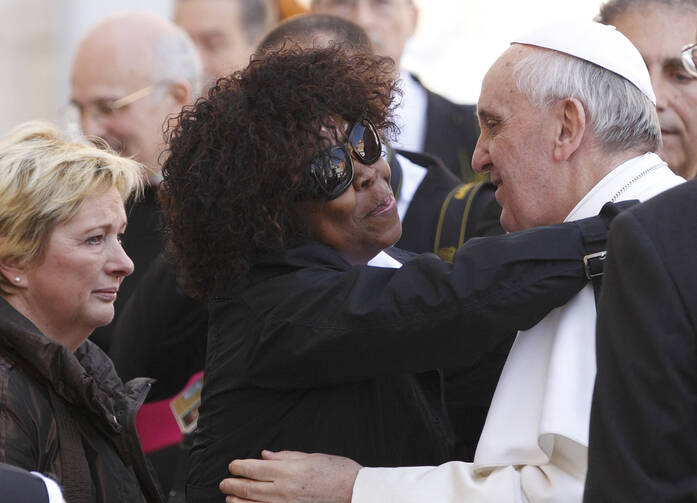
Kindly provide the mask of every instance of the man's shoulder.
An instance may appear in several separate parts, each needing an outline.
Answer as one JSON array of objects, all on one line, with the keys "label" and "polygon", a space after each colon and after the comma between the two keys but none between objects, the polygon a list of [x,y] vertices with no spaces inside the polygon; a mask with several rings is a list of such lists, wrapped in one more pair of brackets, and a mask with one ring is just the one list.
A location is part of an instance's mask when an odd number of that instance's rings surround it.
[{"label": "man's shoulder", "polygon": [[665,191],[642,203],[631,208],[618,216],[612,227],[614,236],[625,234],[630,232],[637,233],[636,224],[641,228],[641,233],[647,238],[662,244],[680,242],[687,240],[692,241],[697,240],[697,189],[697,178]]}]

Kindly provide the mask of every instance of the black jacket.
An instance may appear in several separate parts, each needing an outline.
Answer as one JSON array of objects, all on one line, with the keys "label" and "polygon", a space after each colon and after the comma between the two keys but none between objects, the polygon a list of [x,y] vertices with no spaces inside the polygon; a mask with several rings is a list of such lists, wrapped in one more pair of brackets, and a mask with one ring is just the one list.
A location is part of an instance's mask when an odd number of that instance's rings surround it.
[{"label": "black jacket", "polygon": [[451,262],[454,251],[470,238],[503,234],[499,221],[501,209],[494,197],[496,187],[488,182],[482,182],[472,187],[471,198],[458,199],[452,195],[462,189],[469,195],[470,186],[465,184],[452,173],[446,169],[441,160],[429,154],[395,149],[390,154],[391,184],[396,197],[401,190],[403,173],[399,160],[400,155],[426,170],[426,174],[414,194],[402,221],[402,236],[395,246],[415,253],[439,252],[441,247],[452,246],[453,250],[449,257],[439,254],[447,261]]},{"label": "black jacket", "polygon": [[227,473],[227,463],[234,458],[258,457],[262,448],[327,452],[351,457],[363,464],[378,466],[435,464],[452,456],[452,434],[441,418],[442,405],[426,394],[412,374],[442,367],[473,365],[517,330],[532,327],[552,308],[566,303],[585,283],[581,257],[587,252],[580,229],[586,221],[491,238],[470,240],[457,252],[453,267],[428,253],[407,261],[400,270],[350,265],[329,247],[315,243],[287,251],[284,256],[258,263],[246,278],[232,282],[220,280],[209,306],[209,332],[205,379],[198,427],[194,436],[187,490],[189,502],[224,501],[216,486]]},{"label": "black jacket", "polygon": [[621,215],[614,221],[608,244],[608,255],[598,309],[597,344],[597,374],[592,406],[589,447],[589,465],[584,502],[697,503],[697,179],[663,193]]},{"label": "black jacket", "polygon": [[441,159],[447,168],[463,181],[483,181],[488,179],[488,175],[475,173],[471,167],[471,160],[480,132],[475,105],[467,104],[457,104],[423,86],[417,77],[412,75],[415,81],[425,89],[427,98],[425,138],[423,150]]},{"label": "black jacket", "polygon": [[43,336],[33,324],[9,305],[4,299],[0,299],[0,460],[26,469],[51,474],[62,487],[67,501],[116,502],[159,502],[163,500],[142,452],[135,428],[135,414],[149,389],[149,380],[140,379],[124,384],[117,376],[109,359],[97,346],[87,341],[73,354],[66,347]]}]

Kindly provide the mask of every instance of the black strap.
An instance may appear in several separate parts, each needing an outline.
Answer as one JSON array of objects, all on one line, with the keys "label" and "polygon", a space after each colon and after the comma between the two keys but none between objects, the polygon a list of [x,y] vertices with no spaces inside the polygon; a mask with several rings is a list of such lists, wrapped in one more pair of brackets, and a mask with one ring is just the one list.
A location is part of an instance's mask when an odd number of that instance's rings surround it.
[{"label": "black strap", "polygon": [[470,212],[473,200],[483,185],[483,182],[460,184],[452,189],[443,202],[438,222],[434,241],[433,252],[440,256],[444,261],[452,263],[456,250],[470,237],[467,231]]},{"label": "black strap", "polygon": [[599,214],[600,219],[586,219],[580,223],[583,229],[582,233],[585,247],[589,253],[583,257],[586,276],[593,284],[596,307],[598,307],[602,283],[602,277],[604,273],[603,267],[606,256],[606,243],[609,225],[612,220],[622,211],[638,203],[636,200],[630,200],[617,203],[608,202],[602,208]]},{"label": "black strap", "polygon": [[65,500],[70,503],[90,503],[92,499],[92,481],[80,433],[77,429],[72,416],[65,401],[55,393],[52,388],[48,386],[49,395],[55,416],[59,443],[59,449],[62,465],[62,477],[61,484]]}]

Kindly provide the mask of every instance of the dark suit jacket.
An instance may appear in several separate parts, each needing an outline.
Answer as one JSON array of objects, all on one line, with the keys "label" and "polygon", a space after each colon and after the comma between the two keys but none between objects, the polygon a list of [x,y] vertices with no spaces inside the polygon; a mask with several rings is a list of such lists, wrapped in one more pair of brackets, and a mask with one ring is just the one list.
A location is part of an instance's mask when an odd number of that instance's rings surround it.
[{"label": "dark suit jacket", "polygon": [[[425,153],[396,150],[395,152],[428,171],[413,196],[402,222],[402,236],[395,246],[415,253],[433,252],[436,233],[444,202],[453,189],[463,185],[461,181],[445,168],[440,159]],[[453,244],[460,245],[470,238],[497,235],[504,233],[499,221],[501,209],[494,197],[496,186],[487,182],[475,194],[468,212],[463,242],[459,242],[460,227],[462,216],[462,211],[447,212],[444,216],[448,220],[443,227],[445,232],[454,231],[457,235],[452,239]],[[401,174],[401,167],[396,156],[391,156],[390,165],[392,172],[391,182],[396,195],[398,194]]]},{"label": "dark suit jacket", "polygon": [[598,372],[592,406],[588,474],[584,502],[697,502],[697,179],[659,195],[618,217],[613,224],[608,244],[608,254],[598,312],[597,349]]},{"label": "dark suit jacket", "polygon": [[479,134],[479,129],[475,105],[456,104],[424,87],[416,77],[412,75],[417,83],[423,87],[427,95],[426,125],[425,132],[424,151],[434,155],[441,159],[447,168],[463,181],[482,181],[489,179],[487,175],[477,174],[472,171],[471,160]]}]

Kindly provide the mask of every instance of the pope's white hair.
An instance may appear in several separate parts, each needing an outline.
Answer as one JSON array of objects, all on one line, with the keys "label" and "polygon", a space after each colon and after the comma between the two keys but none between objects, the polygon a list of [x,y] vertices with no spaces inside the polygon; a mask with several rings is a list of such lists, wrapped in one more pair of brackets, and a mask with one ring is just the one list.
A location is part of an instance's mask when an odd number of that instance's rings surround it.
[{"label": "pope's white hair", "polygon": [[554,50],[538,49],[525,56],[515,65],[514,76],[518,89],[537,107],[546,107],[559,100],[571,97],[578,99],[583,105],[596,141],[607,153],[635,149],[657,152],[661,147],[661,137],[659,121],[655,106],[648,97],[629,81],[615,73],[587,61]]}]

